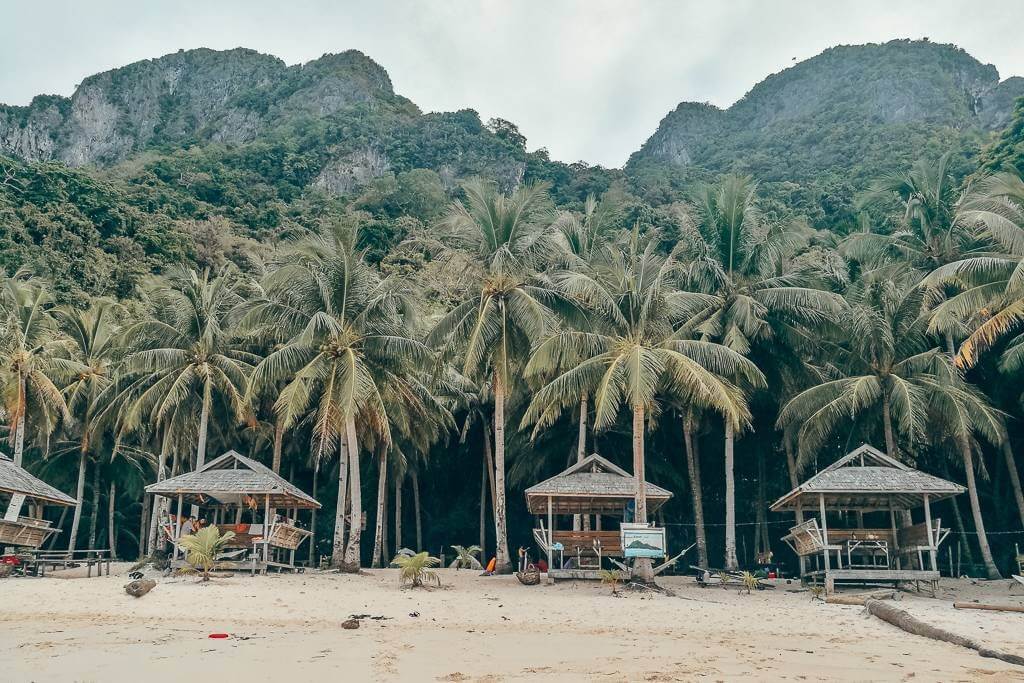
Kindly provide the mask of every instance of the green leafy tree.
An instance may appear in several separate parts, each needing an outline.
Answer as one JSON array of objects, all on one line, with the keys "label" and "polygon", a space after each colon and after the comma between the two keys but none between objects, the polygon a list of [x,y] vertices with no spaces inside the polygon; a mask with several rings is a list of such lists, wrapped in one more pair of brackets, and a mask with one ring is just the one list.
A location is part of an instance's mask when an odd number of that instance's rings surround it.
[{"label": "green leafy tree", "polygon": [[209,581],[211,572],[228,564],[217,561],[218,556],[225,546],[236,534],[232,531],[227,531],[221,534],[217,526],[207,526],[192,534],[187,535],[178,540],[178,545],[186,554],[186,561],[189,566],[181,569],[184,573],[200,573],[203,581]]}]

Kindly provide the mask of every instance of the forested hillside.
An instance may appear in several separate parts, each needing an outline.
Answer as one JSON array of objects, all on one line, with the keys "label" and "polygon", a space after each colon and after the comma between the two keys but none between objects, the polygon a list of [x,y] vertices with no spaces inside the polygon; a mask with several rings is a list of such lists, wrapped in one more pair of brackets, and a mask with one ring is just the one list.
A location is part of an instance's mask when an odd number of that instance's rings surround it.
[{"label": "forested hillside", "polygon": [[[76,544],[111,541],[125,554],[146,546],[149,529],[140,487],[231,448],[255,455],[322,500],[315,550],[350,568],[390,555],[388,529],[423,548],[478,541],[504,564],[512,547],[531,542],[520,492],[587,452],[597,451],[676,493],[659,514],[674,543],[698,541],[701,564],[750,565],[792,521],[767,518],[766,505],[798,479],[864,440],[927,471],[965,483],[971,492],[942,512],[979,574],[1005,570],[1024,521],[1024,500],[1017,475],[1020,399],[1012,389],[1021,364],[1019,264],[1024,236],[1023,78],[1006,79],[954,46],[895,40],[884,45],[840,46],[763,80],[730,109],[682,102],[622,170],[557,162],[526,141],[513,122],[464,111],[426,114],[394,90],[385,69],[355,50],[293,66],[250,50],[181,52],[88,77],[70,98],[40,95],[27,107],[0,106],[0,249],[4,415],[12,450],[32,468],[87,502],[65,525]],[[344,521],[346,504],[369,510],[372,546]],[[387,502],[410,494],[416,503],[387,522]]]}]

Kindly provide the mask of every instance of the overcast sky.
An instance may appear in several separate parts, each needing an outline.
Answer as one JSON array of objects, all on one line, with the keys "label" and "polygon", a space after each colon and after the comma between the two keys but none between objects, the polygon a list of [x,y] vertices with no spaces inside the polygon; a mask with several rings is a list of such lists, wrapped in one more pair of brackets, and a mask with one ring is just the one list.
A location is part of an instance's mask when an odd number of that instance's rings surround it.
[{"label": "overcast sky", "polygon": [[0,103],[25,104],[38,93],[70,94],[86,75],[187,48],[248,47],[273,54],[292,64],[355,47],[387,68],[397,91],[428,111],[474,108],[485,118],[499,116],[516,122],[528,139],[528,148],[547,147],[555,159],[618,166],[654,131],[661,118],[684,99],[728,106],[767,75],[832,46],[911,37],[958,44],[983,62],[995,64],[1002,77],[1024,74],[1024,0],[824,2],[820,0],[643,1],[615,0],[507,0],[503,2],[429,1],[178,0],[158,3],[139,0],[0,0]]}]

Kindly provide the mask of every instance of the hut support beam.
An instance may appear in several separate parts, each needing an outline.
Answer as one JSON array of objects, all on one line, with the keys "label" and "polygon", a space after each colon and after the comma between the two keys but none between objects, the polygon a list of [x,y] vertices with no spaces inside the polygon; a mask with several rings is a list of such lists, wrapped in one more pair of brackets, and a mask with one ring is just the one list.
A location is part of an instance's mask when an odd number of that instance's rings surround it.
[{"label": "hut support beam", "polygon": [[823,546],[825,577],[824,577],[826,594],[832,593],[834,589],[833,580],[829,577],[830,561],[828,546],[829,546],[828,532],[824,494],[819,494],[819,505]]},{"label": "hut support beam", "polygon": [[937,557],[936,553],[937,545],[937,539],[933,528],[932,519],[930,508],[930,498],[929,494],[924,494],[924,508],[926,528],[926,536],[928,540],[929,548],[930,566],[933,571],[937,571]]},{"label": "hut support beam", "polygon": [[547,496],[547,519],[548,523],[547,542],[547,560],[549,571],[553,566],[553,553],[552,549],[554,528],[553,523],[553,519],[552,496]]},{"label": "hut support beam", "polygon": [[895,560],[897,570],[902,569],[902,564],[898,544],[897,526],[896,519],[896,514],[894,504],[891,497],[889,503],[890,518],[893,541],[893,553]]}]

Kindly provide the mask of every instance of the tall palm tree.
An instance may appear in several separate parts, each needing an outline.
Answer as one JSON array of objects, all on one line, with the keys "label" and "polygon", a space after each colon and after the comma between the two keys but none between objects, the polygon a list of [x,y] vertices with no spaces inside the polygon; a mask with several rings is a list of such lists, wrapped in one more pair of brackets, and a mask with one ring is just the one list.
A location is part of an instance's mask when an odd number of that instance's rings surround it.
[{"label": "tall palm tree", "polygon": [[247,376],[260,357],[240,349],[229,316],[242,300],[241,282],[226,271],[212,276],[208,270],[200,274],[190,270],[181,270],[154,282],[147,293],[152,314],[127,327],[123,336],[132,343],[124,362],[126,376],[135,379],[138,399],[142,406],[159,405],[156,419],[165,424],[178,409],[188,404],[199,406],[195,467],[200,468],[205,463],[210,419],[215,394],[223,398],[235,418],[240,421],[249,413],[246,397]]},{"label": "tall palm tree", "polygon": [[471,281],[469,295],[438,322],[427,337],[427,343],[463,353],[462,373],[476,382],[491,376],[494,413],[496,568],[500,573],[511,567],[507,541],[505,489],[505,412],[507,396],[518,368],[524,365],[532,348],[555,324],[549,307],[556,295],[537,274],[536,268],[546,259],[563,251],[556,233],[549,230],[554,215],[545,185],[522,186],[509,195],[500,194],[492,184],[472,182],[464,187],[466,201],[454,203],[440,224],[446,251],[463,250],[475,255],[479,267],[466,274]]},{"label": "tall palm tree", "polygon": [[[364,443],[391,444],[391,425],[385,393],[405,384],[408,373],[428,360],[430,351],[410,334],[414,314],[409,291],[398,282],[380,277],[357,249],[358,232],[355,227],[336,225],[319,234],[309,236],[286,247],[277,265],[264,280],[265,300],[255,302],[242,322],[249,329],[272,325],[278,329],[282,344],[255,367],[249,389],[257,393],[278,382],[286,383],[274,406],[287,429],[309,411],[314,413],[313,433],[317,444],[317,462],[337,445],[342,456],[339,472],[339,501],[335,524],[335,546],[332,563],[337,567],[357,572],[360,566],[361,533],[359,520],[362,513],[359,432]],[[346,492],[350,494],[352,522],[346,547],[340,545],[344,537]]]},{"label": "tall palm tree", "polygon": [[31,411],[38,415],[37,425],[40,433],[50,435],[58,419],[70,420],[71,416],[64,397],[57,384],[77,369],[77,365],[66,358],[66,340],[60,338],[51,311],[52,301],[46,289],[38,283],[18,277],[5,278],[0,291],[0,313],[3,317],[0,329],[0,389],[3,393],[3,408],[8,422],[15,463],[20,466],[23,461],[27,420]]},{"label": "tall palm tree", "polygon": [[970,441],[977,432],[998,443],[1005,433],[999,415],[978,394],[962,383],[947,354],[935,345],[928,333],[928,318],[923,306],[925,289],[915,284],[882,280],[859,285],[850,293],[851,307],[838,343],[823,339],[822,348],[836,377],[805,390],[793,397],[780,412],[777,425],[784,430],[797,429],[799,467],[832,436],[839,426],[869,416],[868,426],[880,417],[888,456],[905,457],[913,452],[914,444],[925,441],[929,430],[951,431],[964,464],[981,553],[990,575],[998,575],[988,545],[978,499]]},{"label": "tall palm tree", "polygon": [[[680,259],[689,262],[684,272],[684,282],[689,289],[704,294],[703,303],[684,327],[688,334],[700,339],[717,341],[743,356],[750,354],[756,345],[774,344],[793,336],[790,327],[813,327],[837,315],[842,308],[842,299],[833,293],[813,287],[813,274],[793,270],[786,259],[808,244],[808,229],[796,224],[772,224],[764,219],[757,202],[757,184],[748,176],[728,175],[716,185],[703,186],[694,205],[681,209],[679,216],[681,226]],[[735,569],[738,564],[736,553],[734,459],[735,426],[725,423],[724,450],[726,489],[726,569]]]},{"label": "tall palm tree", "polygon": [[98,447],[104,436],[105,426],[101,417],[103,405],[100,398],[106,395],[113,381],[114,366],[123,351],[118,337],[119,327],[115,318],[118,306],[112,302],[100,300],[87,309],[61,308],[53,311],[57,325],[73,346],[73,356],[81,367],[64,390],[69,410],[75,418],[78,432],[77,449],[79,457],[75,507],[68,542],[68,550],[74,552],[80,523],[85,489],[87,465],[90,457],[98,461]]},{"label": "tall palm tree", "polygon": [[[717,343],[680,337],[675,326],[688,318],[694,305],[693,296],[675,289],[677,263],[675,258],[658,255],[656,238],[642,245],[635,233],[626,250],[622,251],[602,280],[574,277],[573,291],[593,308],[602,312],[602,322],[591,331],[563,330],[553,335],[539,346],[527,365],[526,374],[544,373],[571,363],[572,367],[536,392],[522,422],[535,425],[535,432],[551,424],[562,410],[576,405],[581,394],[594,395],[595,429],[605,429],[614,423],[624,402],[632,411],[633,459],[636,521],[647,522],[644,442],[647,419],[659,411],[659,396],[668,395],[686,405],[718,412],[734,430],[748,424],[750,415],[742,392],[730,378],[756,386],[763,383],[763,376],[754,364],[735,351]],[[651,563],[640,558],[635,569],[638,578],[645,581],[653,578]]]}]

